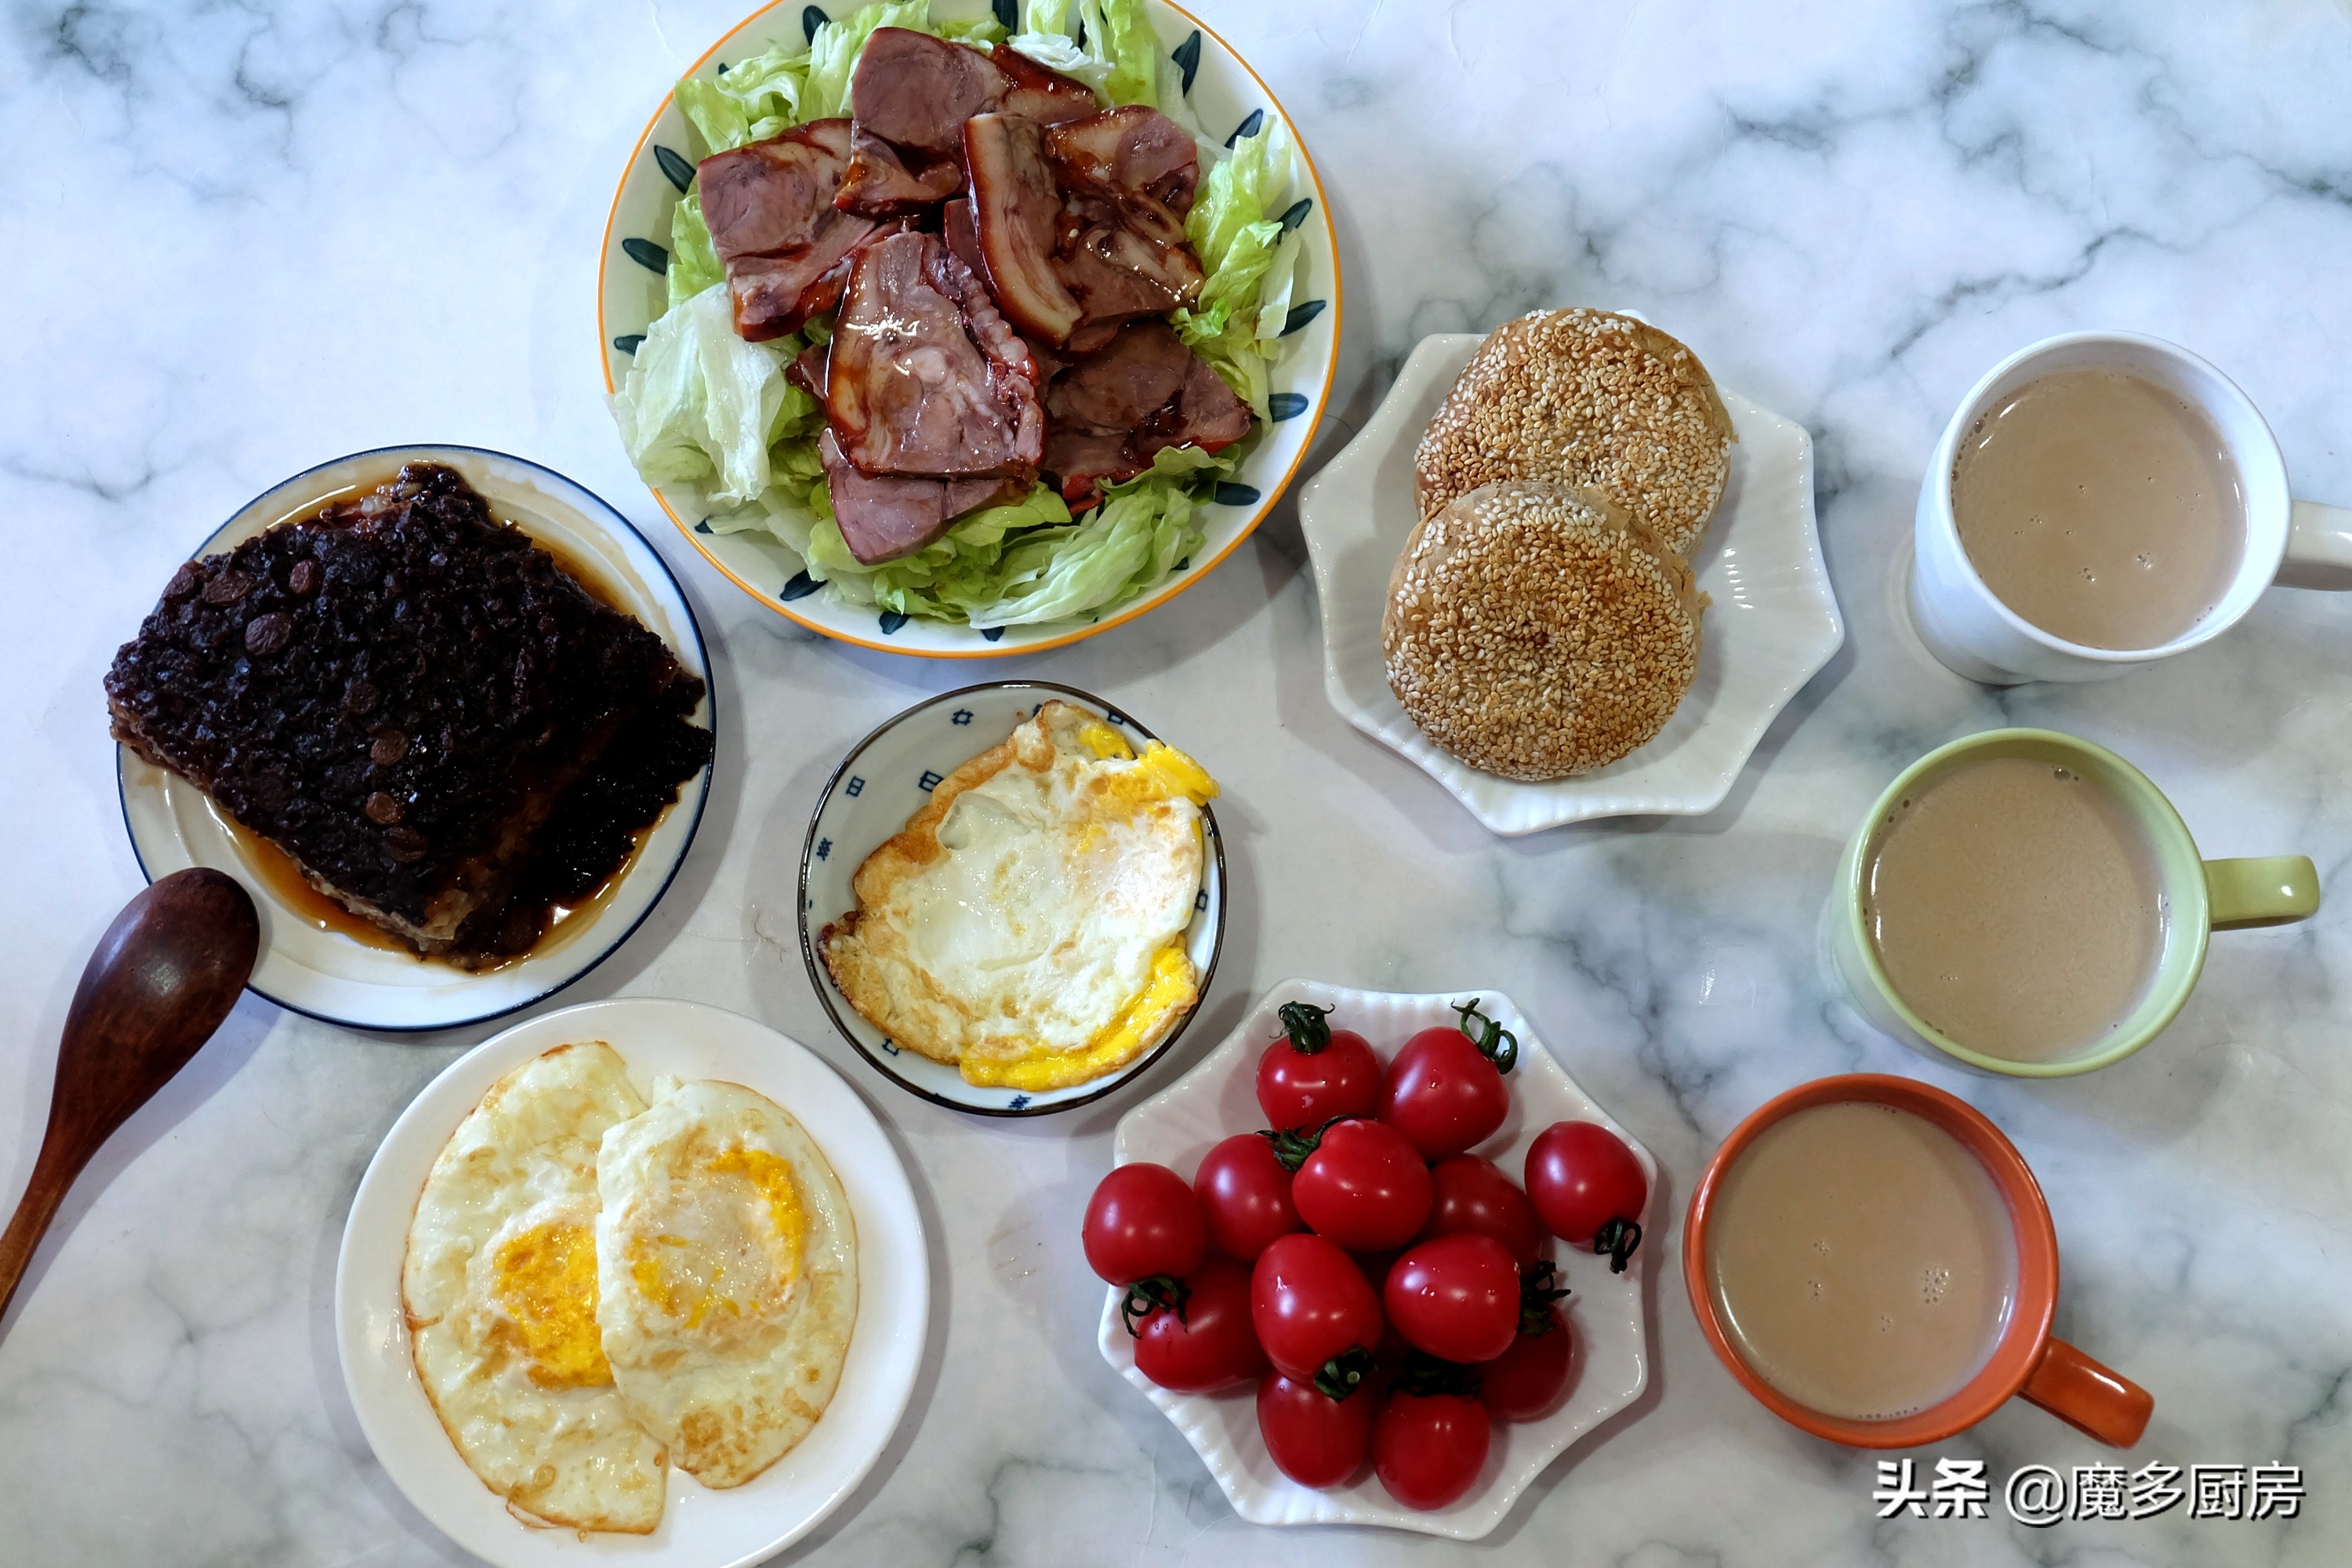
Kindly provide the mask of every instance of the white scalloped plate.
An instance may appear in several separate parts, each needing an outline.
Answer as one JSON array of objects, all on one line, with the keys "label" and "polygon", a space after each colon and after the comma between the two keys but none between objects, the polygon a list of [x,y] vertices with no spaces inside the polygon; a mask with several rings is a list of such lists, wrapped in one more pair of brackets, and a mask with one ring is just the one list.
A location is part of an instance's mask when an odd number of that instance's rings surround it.
[{"label": "white scalloped plate", "polygon": [[[1202,515],[1204,544],[1144,595],[1095,620],[1015,626],[987,634],[963,625],[886,616],[872,606],[839,602],[810,582],[792,550],[761,531],[720,534],[700,529],[709,510],[688,486],[652,487],[656,500],[713,566],[769,610],[825,636],[878,650],[937,658],[986,658],[1054,647],[1109,629],[1167,602],[1200,580],[1253,531],[1297,475],[1329,399],[1342,315],[1341,282],[1328,204],[1304,142],[1265,81],[1210,28],[1170,0],[1149,0],[1152,24],[1172,60],[1195,62],[1184,101],[1206,136],[1225,139],[1269,115],[1288,129],[1297,159],[1291,196],[1301,247],[1285,351],[1271,370],[1275,420]],[[625,375],[635,342],[667,306],[664,281],[673,210],[693,169],[688,127],[674,99],[667,96],[633,151],[613,202],[599,263],[598,331],[606,390]],[[739,23],[684,73],[710,79],[725,66],[802,33],[811,6],[778,0]],[[935,16],[972,18],[989,14],[988,0],[934,0]],[[851,0],[836,0],[825,9],[847,16]]]},{"label": "white scalloped plate", "polygon": [[[1198,1453],[1239,1516],[1255,1524],[1376,1524],[1460,1540],[1480,1540],[1498,1524],[1544,1469],[1576,1440],[1636,1400],[1647,1384],[1647,1349],[1642,1284],[1654,1243],[1645,1240],[1622,1275],[1611,1273],[1605,1259],[1551,1243],[1572,1295],[1565,1304],[1576,1343],[1570,1389],[1559,1408],[1536,1423],[1496,1424],[1485,1472],[1467,1496],[1447,1509],[1426,1513],[1399,1506],[1369,1474],[1351,1486],[1320,1493],[1290,1481],[1275,1467],[1256,1426],[1253,1389],[1216,1395],[1181,1395],[1155,1385],[1136,1368],[1116,1289],[1108,1289],[1097,1340],[1105,1359],[1166,1414]],[[1277,1006],[1294,999],[1333,1008],[1332,1024],[1363,1032],[1384,1060],[1420,1028],[1459,1024],[1454,1005],[1473,997],[1519,1040],[1510,1116],[1499,1131],[1475,1150],[1517,1178],[1536,1134],[1559,1120],[1589,1120],[1611,1129],[1633,1149],[1655,1193],[1657,1166],[1647,1151],[1577,1086],[1508,997],[1490,988],[1427,994],[1386,994],[1292,979],[1265,993],[1231,1036],[1174,1085],[1124,1115],[1116,1130],[1115,1162],[1156,1161],[1190,1176],[1208,1150],[1223,1138],[1263,1126],[1255,1094],[1255,1062],[1266,1045],[1281,1036]]]},{"label": "white scalloped plate", "polygon": [[1391,568],[1415,521],[1413,453],[1423,431],[1483,336],[1459,332],[1423,338],[1365,428],[1302,489],[1298,509],[1316,581],[1325,637],[1325,686],[1330,704],[1354,727],[1387,744],[1428,772],[1493,832],[1512,837],[1584,819],[1634,814],[1698,815],[1720,805],[1771,721],[1843,645],[1844,626],[1820,550],[1814,512],[1811,443],[1804,428],[1727,389],[1720,393],[1737,430],[1726,494],[1696,554],[1697,584],[1714,601],[1704,617],[1700,668],[1680,708],[1653,741],[1611,765],[1555,784],[1517,783],[1475,768],[1438,748],[1406,715],[1387,684],[1380,636]]}]

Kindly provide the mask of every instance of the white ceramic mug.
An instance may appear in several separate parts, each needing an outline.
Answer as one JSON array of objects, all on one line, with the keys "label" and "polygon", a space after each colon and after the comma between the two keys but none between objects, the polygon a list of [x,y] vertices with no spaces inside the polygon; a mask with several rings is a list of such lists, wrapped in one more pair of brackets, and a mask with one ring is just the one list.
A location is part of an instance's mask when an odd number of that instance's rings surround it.
[{"label": "white ceramic mug", "polygon": [[[1936,449],[1918,499],[1908,600],[1914,627],[1930,652],[1958,674],[1988,684],[2007,685],[2039,679],[2084,681],[2111,679],[2204,644],[2233,626],[2273,583],[2298,587],[2352,589],[2352,511],[2292,499],[2281,450],[2269,427],[2244,393],[2215,366],[2179,345],[2135,333],[2085,331],[2060,335],[2029,345],[1993,367],[1958,406]],[[1968,559],[1952,509],[1951,479],[1958,446],[1983,414],[2024,384],[2053,372],[2091,366],[2124,369],[2170,389],[2198,406],[2223,435],[2242,482],[2246,538],[2237,576],[2213,607],[2179,637],[2152,648],[2110,649],[2071,643],[2025,620],[1993,594]]]}]

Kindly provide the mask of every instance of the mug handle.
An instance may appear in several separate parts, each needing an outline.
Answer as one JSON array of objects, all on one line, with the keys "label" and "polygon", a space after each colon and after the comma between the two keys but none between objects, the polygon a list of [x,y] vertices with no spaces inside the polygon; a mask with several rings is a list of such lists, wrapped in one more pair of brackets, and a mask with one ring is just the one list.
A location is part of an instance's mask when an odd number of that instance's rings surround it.
[{"label": "mug handle", "polygon": [[2352,589],[2352,510],[2298,500],[2292,502],[2290,527],[2283,564],[2274,581],[2284,586],[2338,590]]},{"label": "mug handle", "polygon": [[2154,1409],[2152,1394],[2061,1339],[2049,1338],[2041,1359],[2020,1391],[2027,1400],[2108,1446],[2128,1448],[2139,1442]]},{"label": "mug handle", "polygon": [[2320,891],[2315,866],[2307,856],[2287,856],[2204,860],[2211,928],[2218,930],[2261,928],[2296,922],[2315,914],[2320,905]]}]

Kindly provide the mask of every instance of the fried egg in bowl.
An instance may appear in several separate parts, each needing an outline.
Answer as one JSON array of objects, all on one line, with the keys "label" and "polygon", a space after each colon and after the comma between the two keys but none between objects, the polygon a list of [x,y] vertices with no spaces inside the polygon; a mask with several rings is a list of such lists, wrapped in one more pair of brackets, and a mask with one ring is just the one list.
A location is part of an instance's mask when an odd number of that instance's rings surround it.
[{"label": "fried egg in bowl", "polygon": [[1108,723],[1074,704],[1051,700],[1016,725],[1006,739],[932,783],[929,802],[861,864],[850,883],[856,907],[825,927],[812,944],[845,1000],[899,1048],[955,1067],[965,1083],[1036,1092],[1088,1083],[1137,1061],[1179,1027],[1198,1000],[1202,977],[1184,944],[1203,876],[1202,808],[1218,787],[1192,758],[1152,740],[1138,751]]}]

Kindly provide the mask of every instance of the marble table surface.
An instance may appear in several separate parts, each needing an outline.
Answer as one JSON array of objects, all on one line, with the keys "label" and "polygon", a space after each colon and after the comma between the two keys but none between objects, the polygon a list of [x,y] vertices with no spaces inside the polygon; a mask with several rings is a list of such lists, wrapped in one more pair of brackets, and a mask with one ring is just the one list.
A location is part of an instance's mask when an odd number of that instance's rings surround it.
[{"label": "marble table surface", "polygon": [[[392,441],[462,440],[545,461],[613,500],[675,563],[709,632],[724,734],[712,806],[682,877],[645,929],[566,997],[686,995],[757,1015],[835,1061],[894,1127],[933,1232],[934,1325],[915,1402],[880,1468],[794,1560],[884,1563],[1607,1562],[1642,1568],[1869,1563],[2337,1563],[2352,1554],[2352,894],[2305,926],[2217,939],[2200,991],[2169,1034],[2126,1064],[2083,1080],[2011,1088],[1928,1068],[1833,1008],[1814,969],[1813,928],[1843,836],[1895,770],[1937,742],[2011,721],[2057,726],[2117,747],[2171,793],[2210,854],[2307,851],[2332,884],[2352,857],[2352,603],[2281,590],[2220,645],[2106,687],[1990,691],[1948,675],[1908,639],[1892,590],[1922,466],[1948,409],[1986,365],[2026,341],[2069,327],[2125,326],[2188,342],[2242,382],[2278,429],[2299,494],[2352,504],[2352,7],[2338,0],[2222,5],[1414,3],[1200,0],[1286,102],[1321,165],[1347,266],[1346,338],[1328,446],[1361,420],[1413,342],[1551,303],[1634,306],[1692,343],[1720,378],[1812,430],[1822,540],[1851,633],[1714,813],[1492,838],[1415,768],[1341,723],[1322,696],[1317,604],[1288,508],[1182,600],[1107,636],[1003,668],[1091,688],[1192,745],[1224,783],[1233,926],[1205,1019],[1147,1088],[1205,1051],[1263,986],[1294,973],[1397,991],[1505,987],[1536,1017],[1572,1073],[1659,1155],[1671,1214],[1724,1131],[1773,1092],[1835,1070],[1918,1072],[1986,1110],[2038,1168],[2065,1254],[2059,1330],[2155,1392],[2155,1424],[2126,1462],[2300,1464],[2309,1494],[2293,1521],[2011,1521],[1875,1519],[1872,1458],[1802,1437],[1744,1396],[1707,1351],[1671,1274],[1653,1292],[1654,1380],[1641,1404],[1563,1458],[1478,1547],[1362,1531],[1297,1539],[1241,1524],[1171,1426],[1099,1362],[1076,1226],[1134,1089],[1081,1113],[1009,1126],[932,1108],[882,1083],[827,1028],[791,942],[795,852],[816,792],[846,745],[886,715],[974,671],[841,647],[779,626],[693,554],[632,475],[600,403],[592,285],[611,186],[647,112],[742,0],[13,0],[0,30],[0,220],[10,281],[0,407],[0,1195],[30,1172],[66,1001],[90,943],[140,880],[118,816],[99,679],[177,560],[248,495],[314,461]],[[193,1068],[108,1146],[69,1202],[0,1339],[0,1563],[408,1565],[461,1562],[374,1467],[346,1401],[330,1335],[332,1260],[357,1176],[403,1104],[488,1026],[420,1039],[362,1037],[246,1001]],[[2072,1467],[2105,1453],[2033,1408],[2019,1405],[1921,1455]]]}]

